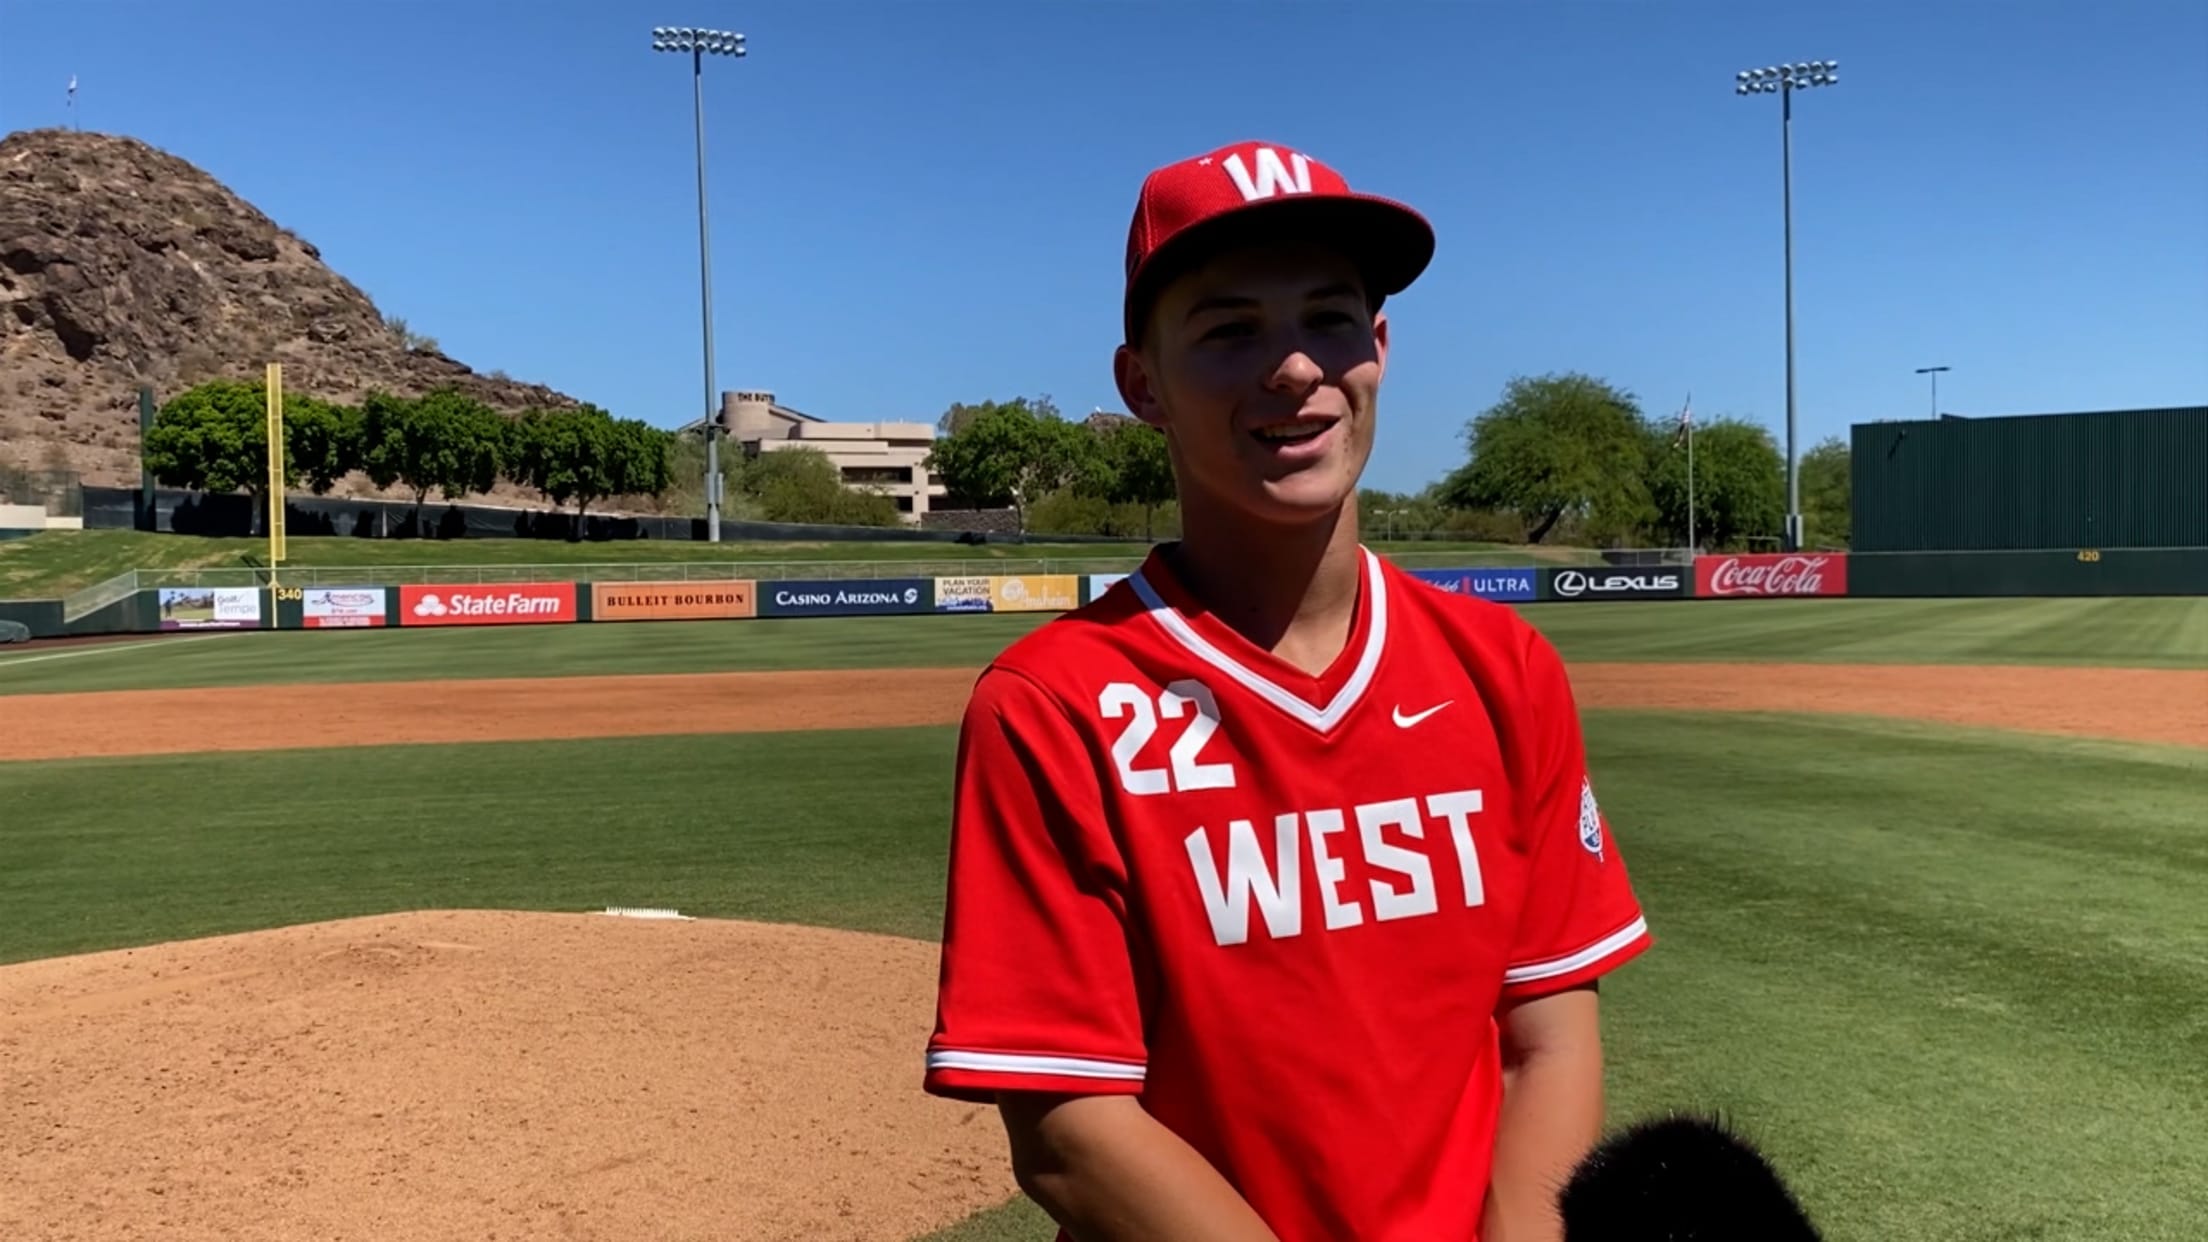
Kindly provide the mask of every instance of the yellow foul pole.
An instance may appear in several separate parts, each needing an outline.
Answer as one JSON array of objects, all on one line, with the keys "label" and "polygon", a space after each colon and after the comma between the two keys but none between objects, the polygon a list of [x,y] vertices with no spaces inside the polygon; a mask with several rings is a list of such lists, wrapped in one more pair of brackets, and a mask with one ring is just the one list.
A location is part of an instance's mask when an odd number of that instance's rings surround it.
[{"label": "yellow foul pole", "polygon": [[284,444],[282,411],[283,401],[281,364],[271,362],[266,367],[266,399],[268,482],[267,491],[269,507],[267,527],[269,541],[270,581],[272,589],[271,607],[277,568],[286,557],[285,528]]}]

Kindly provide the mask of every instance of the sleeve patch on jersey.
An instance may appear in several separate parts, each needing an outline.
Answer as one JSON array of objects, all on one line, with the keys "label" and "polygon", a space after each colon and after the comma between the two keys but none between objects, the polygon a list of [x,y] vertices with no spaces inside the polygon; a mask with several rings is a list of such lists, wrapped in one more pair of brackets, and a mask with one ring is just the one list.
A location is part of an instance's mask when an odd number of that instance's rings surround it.
[{"label": "sleeve patch on jersey", "polygon": [[1583,776],[1579,808],[1578,834],[1581,845],[1600,861],[1604,855],[1602,821],[1598,805],[1591,786],[1591,779]]}]

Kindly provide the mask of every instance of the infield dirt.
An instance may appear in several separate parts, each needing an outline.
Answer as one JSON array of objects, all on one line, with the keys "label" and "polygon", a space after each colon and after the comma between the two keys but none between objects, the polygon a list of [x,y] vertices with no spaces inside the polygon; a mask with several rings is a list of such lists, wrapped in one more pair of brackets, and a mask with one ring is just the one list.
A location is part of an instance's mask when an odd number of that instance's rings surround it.
[{"label": "infield dirt", "polygon": [[[0,714],[22,726],[0,730],[0,760],[378,745],[955,724],[976,673],[971,667],[277,685],[165,691],[140,690],[0,696]],[[1571,676],[1582,707],[1864,714],[2048,733],[2208,746],[2208,671],[2073,667],[1586,663],[1572,666]]]},{"label": "infield dirt", "polygon": [[0,1236],[18,1242],[133,1238],[257,1240],[717,1239],[726,1242],[871,1242],[923,1235],[1014,1194],[994,1114],[919,1093],[919,1053],[932,1019],[935,946],[902,938],[720,921],[642,921],[604,916],[457,911],[371,917],[0,967]]}]

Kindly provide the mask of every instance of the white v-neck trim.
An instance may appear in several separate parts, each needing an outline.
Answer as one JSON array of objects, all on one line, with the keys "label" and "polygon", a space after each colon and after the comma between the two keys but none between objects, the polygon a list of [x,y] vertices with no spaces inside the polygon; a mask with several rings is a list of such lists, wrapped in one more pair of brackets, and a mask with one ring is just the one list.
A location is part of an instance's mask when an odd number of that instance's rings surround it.
[{"label": "white v-neck trim", "polygon": [[1328,704],[1321,709],[1233,658],[1200,635],[1183,615],[1166,602],[1139,569],[1127,579],[1144,603],[1151,618],[1188,651],[1287,714],[1321,733],[1328,732],[1353,709],[1369,686],[1384,649],[1387,626],[1387,600],[1384,576],[1378,556],[1361,546],[1370,614],[1364,645],[1354,671]]}]

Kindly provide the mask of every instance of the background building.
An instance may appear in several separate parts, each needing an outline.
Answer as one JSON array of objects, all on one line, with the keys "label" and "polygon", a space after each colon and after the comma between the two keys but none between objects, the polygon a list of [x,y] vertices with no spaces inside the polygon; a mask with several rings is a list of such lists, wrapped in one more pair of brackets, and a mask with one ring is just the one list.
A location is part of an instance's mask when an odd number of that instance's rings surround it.
[{"label": "background building", "polygon": [[[840,422],[826,420],[778,403],[772,392],[752,390],[724,391],[718,419],[729,444],[748,454],[804,448],[818,449],[837,467],[846,487],[875,489],[891,497],[907,524],[921,525],[932,500],[944,496],[945,488],[923,463],[935,445],[936,433],[933,423],[900,421]],[[681,429],[686,435],[699,433],[701,424],[694,422]]]}]

